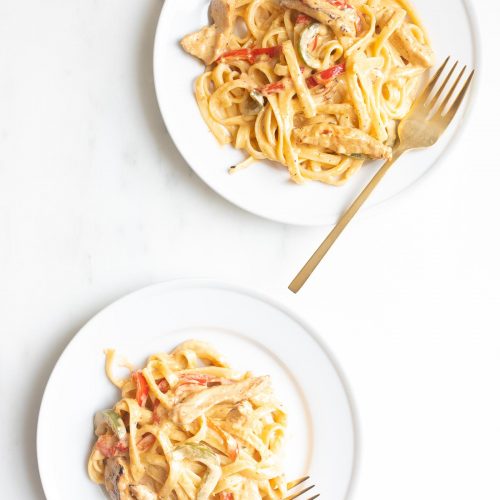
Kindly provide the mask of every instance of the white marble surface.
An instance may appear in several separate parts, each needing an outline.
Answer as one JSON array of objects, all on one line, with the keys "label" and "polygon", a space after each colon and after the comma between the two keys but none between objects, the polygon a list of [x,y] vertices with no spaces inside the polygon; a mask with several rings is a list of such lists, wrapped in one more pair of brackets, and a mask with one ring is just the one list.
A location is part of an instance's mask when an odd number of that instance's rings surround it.
[{"label": "white marble surface", "polygon": [[289,304],[316,326],[334,351],[354,402],[358,439],[358,459],[350,499],[499,499],[500,435],[500,291],[499,191],[500,163],[495,145],[499,140],[498,61],[500,7],[494,0],[475,1],[483,32],[484,62],[479,100],[459,144],[435,174],[406,194],[359,217],[300,295],[292,297],[285,286],[324,235],[325,230],[289,227],[262,220],[231,206],[205,187],[191,172],[171,145],[158,112],[152,82],[151,59],[155,24],[162,5],[160,0],[4,1],[0,2],[0,383],[1,499],[44,499],[36,466],[35,432],[38,407],[50,370],[70,338],[98,310],[121,295],[148,284],[178,277],[207,276],[258,288]]}]

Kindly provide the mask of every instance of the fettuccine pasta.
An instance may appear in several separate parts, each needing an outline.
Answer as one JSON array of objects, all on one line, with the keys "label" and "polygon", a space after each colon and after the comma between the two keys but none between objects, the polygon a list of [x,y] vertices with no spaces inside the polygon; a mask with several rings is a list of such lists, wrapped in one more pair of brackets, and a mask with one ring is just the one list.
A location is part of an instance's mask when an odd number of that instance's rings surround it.
[{"label": "fettuccine pasta", "polygon": [[[103,485],[112,500],[262,500],[281,499],[285,497],[286,487],[279,459],[286,427],[287,416],[273,395],[269,377],[235,372],[212,347],[202,342],[189,341],[180,345],[170,353],[153,354],[141,370],[133,370],[129,364],[119,359],[113,350],[106,351],[106,371],[110,380],[121,390],[121,398],[113,408],[99,412],[95,418],[95,431],[98,437],[88,461],[88,474],[94,482]],[[129,368],[130,375],[122,379],[116,373],[118,366]]]},{"label": "fettuccine pasta", "polygon": [[204,61],[206,68],[195,84],[195,95],[204,120],[220,144],[230,144],[246,153],[247,158],[230,169],[236,171],[257,160],[272,160],[286,166],[292,179],[299,184],[310,179],[333,185],[342,185],[369,159],[389,159],[397,137],[397,124],[409,111],[425,70],[433,64],[434,56],[425,31],[413,7],[405,0],[341,0],[211,0],[210,13],[213,24],[185,37],[181,43],[185,50]]}]

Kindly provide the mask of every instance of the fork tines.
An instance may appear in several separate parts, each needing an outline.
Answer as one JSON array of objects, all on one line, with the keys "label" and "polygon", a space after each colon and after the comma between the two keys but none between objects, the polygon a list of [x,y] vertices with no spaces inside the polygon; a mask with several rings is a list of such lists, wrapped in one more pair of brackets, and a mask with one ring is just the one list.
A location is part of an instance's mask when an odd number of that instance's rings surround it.
[{"label": "fork tines", "polygon": [[[292,500],[296,499],[300,497],[315,487],[315,485],[311,485],[291,494],[282,500]],[[294,488],[308,480],[310,476],[306,476],[299,479],[292,481],[287,484],[287,489],[290,490]],[[305,500],[313,500],[319,497],[320,493],[315,495]]]},{"label": "fork tines", "polygon": [[431,118],[440,120],[447,124],[452,120],[459,108],[469,88],[476,70],[472,70],[465,82],[456,96],[455,100],[452,100],[467,70],[467,66],[463,67],[458,75],[454,80],[448,92],[439,105],[439,100],[448,86],[458,66],[458,61],[455,62],[444,78],[439,88],[431,99],[430,97],[437,85],[437,83],[450,61],[449,55],[444,62],[436,72],[417,101],[429,112]]}]

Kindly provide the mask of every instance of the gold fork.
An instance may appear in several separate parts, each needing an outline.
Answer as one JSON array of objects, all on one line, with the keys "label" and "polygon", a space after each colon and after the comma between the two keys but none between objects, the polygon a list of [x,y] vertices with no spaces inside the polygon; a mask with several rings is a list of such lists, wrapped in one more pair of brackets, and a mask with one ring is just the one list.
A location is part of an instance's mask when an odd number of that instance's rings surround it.
[{"label": "gold fork", "polygon": [[448,64],[450,57],[448,57],[437,71],[424,90],[416,100],[408,115],[399,123],[398,134],[399,141],[393,150],[392,158],[385,163],[344,214],[330,233],[290,284],[289,289],[295,293],[299,291],[334,243],[394,163],[405,153],[411,150],[429,147],[435,144],[446,129],[456,114],[462,102],[473,79],[475,71],[471,72],[455,99],[453,100],[456,91],[467,69],[466,65],[461,70],[441,104],[437,105],[441,96],[446,89],[458,65],[458,61],[454,64],[434,96],[430,99],[440,77]]},{"label": "gold fork", "polygon": [[[296,499],[300,497],[311,490],[315,487],[315,485],[311,485],[300,490],[284,498],[283,500],[292,500]],[[292,481],[287,484],[287,490],[289,491],[295,488],[309,479],[309,476],[306,476],[299,479]],[[319,497],[320,493],[315,495],[304,500],[313,500]]]}]

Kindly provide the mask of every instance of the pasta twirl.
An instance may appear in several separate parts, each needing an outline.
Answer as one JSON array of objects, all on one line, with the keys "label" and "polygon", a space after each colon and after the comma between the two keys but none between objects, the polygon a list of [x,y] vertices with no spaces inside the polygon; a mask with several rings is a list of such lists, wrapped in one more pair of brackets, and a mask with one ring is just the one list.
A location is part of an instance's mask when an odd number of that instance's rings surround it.
[{"label": "pasta twirl", "polygon": [[360,168],[365,160],[390,158],[396,138],[397,124],[409,111],[424,71],[433,64],[434,55],[423,27],[412,6],[405,0],[269,0],[211,0],[211,13],[213,24],[185,37],[181,43],[185,50],[204,61],[206,69],[196,82],[195,93],[202,116],[219,143],[231,145],[246,152],[248,158],[230,170],[235,171],[257,160],[268,159],[286,165],[292,179],[298,183],[311,179],[334,185],[342,185]]}]

